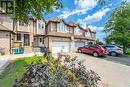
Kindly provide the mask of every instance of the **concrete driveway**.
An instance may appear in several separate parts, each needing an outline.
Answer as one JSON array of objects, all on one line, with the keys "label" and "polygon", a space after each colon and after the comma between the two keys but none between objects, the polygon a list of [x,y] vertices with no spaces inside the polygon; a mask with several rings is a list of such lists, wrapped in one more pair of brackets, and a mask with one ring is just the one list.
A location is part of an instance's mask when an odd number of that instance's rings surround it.
[{"label": "concrete driveway", "polygon": [[99,58],[96,58],[92,56],[90,56],[86,54],[76,53],[70,54],[73,56],[77,56],[79,60],[84,60],[84,65],[88,68],[86,69],[90,69],[94,71],[99,74],[99,77],[100,75],[102,81],[100,82],[99,87],[130,87],[130,66],[125,65],[118,63],[117,63],[110,61]]}]

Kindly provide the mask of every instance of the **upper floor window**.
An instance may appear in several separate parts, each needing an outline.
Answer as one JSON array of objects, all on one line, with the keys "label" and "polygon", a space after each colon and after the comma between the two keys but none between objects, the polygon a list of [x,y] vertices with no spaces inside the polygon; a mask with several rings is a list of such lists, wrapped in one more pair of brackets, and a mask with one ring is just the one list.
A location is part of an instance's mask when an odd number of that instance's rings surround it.
[{"label": "upper floor window", "polygon": [[91,33],[91,37],[95,37],[95,34],[93,33]]},{"label": "upper floor window", "polygon": [[73,28],[74,29],[75,28],[71,27],[67,27],[70,33],[73,34],[74,32]]},{"label": "upper floor window", "polygon": [[38,23],[38,29],[44,29],[44,24],[40,23]]},{"label": "upper floor window", "polygon": [[25,26],[25,23],[23,21],[19,21],[19,25],[21,26]]},{"label": "upper floor window", "polygon": [[85,36],[91,37],[91,35],[89,31],[87,32],[85,32]]},{"label": "upper floor window", "polygon": [[79,35],[83,34],[82,33],[82,32],[79,28],[75,28],[74,33],[74,34]]},{"label": "upper floor window", "polygon": [[69,32],[69,30],[67,26],[63,23],[59,23],[58,25],[57,23],[57,31],[64,32]]}]

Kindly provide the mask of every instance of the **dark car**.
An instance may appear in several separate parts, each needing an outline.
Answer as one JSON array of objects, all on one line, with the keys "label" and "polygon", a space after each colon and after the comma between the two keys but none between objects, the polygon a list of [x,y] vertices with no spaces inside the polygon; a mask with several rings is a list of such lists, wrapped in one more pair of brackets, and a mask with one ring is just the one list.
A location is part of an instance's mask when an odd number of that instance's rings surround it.
[{"label": "dark car", "polygon": [[83,47],[79,47],[78,50],[79,53],[86,53],[91,54],[96,57],[99,56],[105,56],[107,53],[106,48],[105,50],[102,46],[98,45],[86,45]]}]

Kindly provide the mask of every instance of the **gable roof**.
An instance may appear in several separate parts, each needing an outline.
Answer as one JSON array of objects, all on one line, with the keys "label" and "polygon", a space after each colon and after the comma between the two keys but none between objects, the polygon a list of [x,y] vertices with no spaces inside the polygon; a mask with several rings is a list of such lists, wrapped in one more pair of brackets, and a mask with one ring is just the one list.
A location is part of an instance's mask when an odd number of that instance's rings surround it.
[{"label": "gable roof", "polygon": [[96,32],[91,30],[91,29],[87,27],[86,29],[82,27],[78,24],[76,24],[72,22],[65,22],[64,20],[57,17],[48,21],[46,26],[51,22],[56,23],[60,23],[61,21],[66,25],[72,27],[79,27],[80,29],[86,31],[84,32],[90,31],[92,33],[96,33]]}]

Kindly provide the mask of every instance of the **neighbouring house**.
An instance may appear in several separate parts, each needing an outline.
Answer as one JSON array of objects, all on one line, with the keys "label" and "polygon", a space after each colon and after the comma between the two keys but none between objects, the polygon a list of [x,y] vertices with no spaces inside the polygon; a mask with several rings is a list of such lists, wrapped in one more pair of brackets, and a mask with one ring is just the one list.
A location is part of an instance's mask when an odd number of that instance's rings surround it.
[{"label": "neighbouring house", "polygon": [[31,53],[33,50],[34,36],[34,19],[30,18],[29,22],[27,23],[29,24],[26,24],[22,21],[18,21],[16,22],[15,20],[14,27],[14,33],[15,31],[14,40],[14,47],[17,47],[22,46],[24,49],[25,53]]},{"label": "neighbouring house", "polygon": [[11,42],[6,41],[8,40],[5,41],[0,38],[0,43],[3,48],[4,45],[6,45],[2,43],[6,43],[7,46],[10,46],[4,49],[7,50],[9,50],[8,54],[9,53],[13,53],[12,50],[13,49],[19,48],[23,47],[26,54],[27,53],[31,53],[33,50],[34,30],[34,19],[30,18],[29,23],[27,24],[23,23],[25,22],[20,21],[16,21],[10,18],[8,15],[4,14],[0,14],[0,22],[1,26],[5,27],[6,31],[4,30],[4,33],[2,29],[0,29],[2,32],[2,34],[0,34],[1,36],[6,35],[7,37],[7,34],[6,33],[13,32],[13,34],[9,35],[8,34],[8,38],[10,38]]},{"label": "neighbouring house", "polygon": [[12,31],[6,27],[0,24],[0,55],[1,53],[1,52],[5,54],[10,54],[11,52],[11,47],[13,43],[13,33],[14,35],[13,31]]},{"label": "neighbouring house", "polygon": [[89,28],[87,30],[83,28],[76,24],[70,22],[68,23],[67,24],[64,20],[60,19],[56,19],[58,18],[51,20],[50,19],[46,25],[46,35],[44,39],[45,43],[46,46],[49,47],[50,51],[52,51],[52,53],[56,53],[61,51],[66,52],[72,52],[76,51],[78,47],[83,46],[89,43],[87,42],[90,41],[94,41],[95,39],[95,32],[91,32]]},{"label": "neighbouring house", "polygon": [[85,29],[80,26],[80,25],[70,22],[66,22],[63,20],[58,18],[50,20],[47,22],[43,19],[44,20],[39,20],[31,18],[30,19],[28,23],[29,24],[26,24],[22,21],[16,21],[4,14],[0,14],[0,46],[1,48],[5,48],[5,52],[8,54],[13,52],[11,51],[16,48],[23,47],[24,49],[24,53],[29,53],[33,52],[35,48],[41,51],[41,48],[48,47],[49,49],[52,53],[56,53],[61,51],[66,52],[74,52],[76,51],[78,47],[83,46],[87,44],[91,44],[94,43],[96,34],[97,33],[90,30],[92,29],[87,28]]},{"label": "neighbouring house", "polygon": [[5,54],[10,54],[11,53],[11,49],[13,45],[13,36],[14,34],[13,29],[12,25],[13,27],[13,22],[8,16],[4,15],[1,15],[0,13],[0,52],[3,52]]}]

